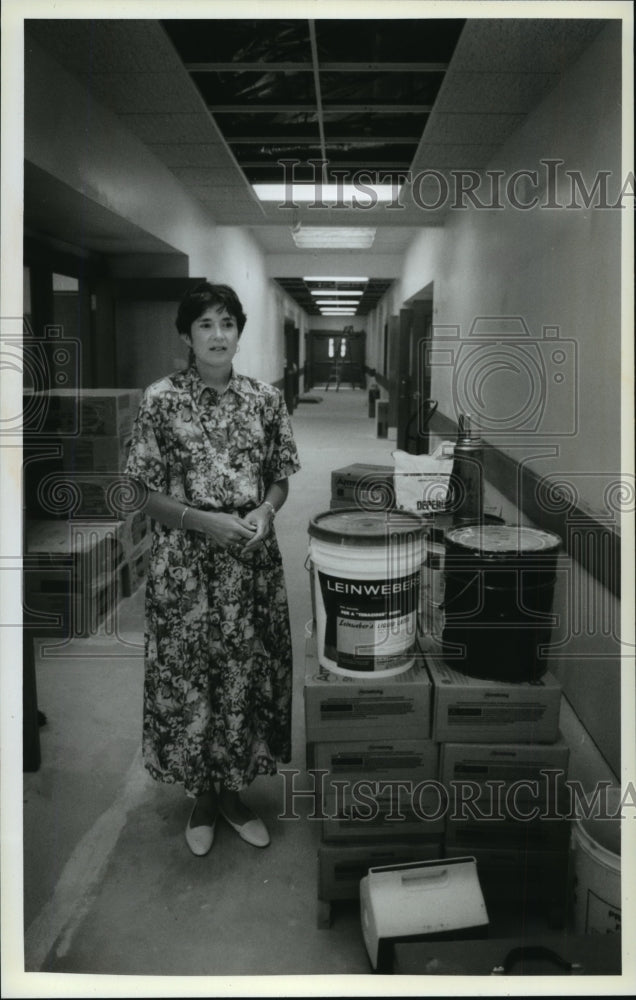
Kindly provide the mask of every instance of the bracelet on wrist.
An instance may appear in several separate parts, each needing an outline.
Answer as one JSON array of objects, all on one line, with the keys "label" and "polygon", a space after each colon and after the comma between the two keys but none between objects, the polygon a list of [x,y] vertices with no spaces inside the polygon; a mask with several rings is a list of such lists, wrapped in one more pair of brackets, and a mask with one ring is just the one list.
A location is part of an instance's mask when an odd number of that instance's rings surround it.
[{"label": "bracelet on wrist", "polygon": [[277,511],[273,504],[269,500],[264,500],[261,505],[269,508],[271,512],[271,516],[272,520],[275,518]]},{"label": "bracelet on wrist", "polygon": [[180,524],[180,528],[181,530],[185,530],[184,525],[184,520],[185,516],[189,509],[189,507],[185,505],[181,514]]}]

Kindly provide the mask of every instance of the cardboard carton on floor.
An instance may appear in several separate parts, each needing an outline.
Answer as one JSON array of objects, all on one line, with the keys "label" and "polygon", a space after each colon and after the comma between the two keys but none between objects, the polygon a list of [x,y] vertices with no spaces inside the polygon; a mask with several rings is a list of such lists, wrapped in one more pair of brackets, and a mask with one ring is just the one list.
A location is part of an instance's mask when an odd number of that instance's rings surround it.
[{"label": "cardboard carton on floor", "polygon": [[429,739],[431,732],[431,684],[423,657],[419,658],[408,671],[397,675],[373,678],[355,678],[338,675],[321,667],[318,660],[315,633],[306,640],[304,700],[307,742],[321,742],[344,739],[374,739],[379,735],[393,739]]},{"label": "cardboard carton on floor", "polygon": [[559,718],[561,698],[561,685],[549,671],[536,682],[503,682],[471,677],[451,668],[439,657],[427,653],[426,660],[433,685],[433,717],[432,738],[440,742],[555,743],[559,737]]}]

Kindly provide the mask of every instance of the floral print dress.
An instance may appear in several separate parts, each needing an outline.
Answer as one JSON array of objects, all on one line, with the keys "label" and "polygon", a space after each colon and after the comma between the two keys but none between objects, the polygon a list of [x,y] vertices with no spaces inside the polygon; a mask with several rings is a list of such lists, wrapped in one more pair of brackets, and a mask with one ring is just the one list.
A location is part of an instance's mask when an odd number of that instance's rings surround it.
[{"label": "floral print dress", "polygon": [[[146,616],[143,751],[146,768],[158,781],[182,783],[189,795],[199,795],[219,780],[229,789],[240,790],[258,774],[275,773],[277,760],[289,762],[291,751],[292,656],[288,608],[281,557],[273,526],[261,546],[245,555],[237,545],[222,551],[203,533],[169,528],[154,520],[146,593]],[[287,409],[278,389],[234,372],[222,395],[203,383],[195,366],[155,382],[145,391],[133,431],[126,473],[147,487],[197,508],[244,515],[263,501],[268,486],[300,469]]]}]

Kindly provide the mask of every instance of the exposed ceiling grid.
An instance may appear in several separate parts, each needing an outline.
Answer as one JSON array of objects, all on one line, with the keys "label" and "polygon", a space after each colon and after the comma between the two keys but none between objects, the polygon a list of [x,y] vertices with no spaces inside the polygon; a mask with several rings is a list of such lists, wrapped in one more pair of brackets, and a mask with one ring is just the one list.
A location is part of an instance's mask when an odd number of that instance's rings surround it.
[{"label": "exposed ceiling grid", "polygon": [[[298,160],[294,179],[314,180],[315,167],[307,161],[327,159],[326,176],[354,177],[360,169],[388,179],[410,172],[483,169],[606,22],[588,19],[370,19],[211,20],[26,20],[26,46],[32,38],[67,69],[178,177],[183,186],[207,207],[218,224],[247,226],[266,253],[298,260],[298,279],[281,278],[279,283],[308,311],[313,300],[300,276],[316,272],[316,252],[295,248],[291,229],[306,226],[371,226],[377,230],[372,248],[355,252],[358,263],[385,255],[401,256],[417,230],[444,224],[447,206],[421,211],[405,185],[399,211],[389,211],[381,204],[365,211],[342,207],[288,206],[258,202],[251,184],[281,179],[280,159]],[[45,232],[55,208],[44,177],[29,173],[29,218]],[[77,205],[85,247],[104,250],[104,212],[95,211],[95,234],[91,236],[89,204]],[[359,309],[367,312],[378,286],[370,282]],[[132,230],[121,221],[121,245]]]},{"label": "exposed ceiling grid", "polygon": [[[351,179],[359,171],[381,171],[386,179],[408,169],[464,22],[460,20],[354,21],[300,20],[216,20],[212,29],[207,21],[164,21],[164,27],[246,176],[251,183],[283,182],[286,176],[279,162],[282,158],[299,161],[293,178],[311,182],[316,174],[331,182],[337,169],[341,178]],[[312,159],[328,162],[322,170],[306,162]]]}]

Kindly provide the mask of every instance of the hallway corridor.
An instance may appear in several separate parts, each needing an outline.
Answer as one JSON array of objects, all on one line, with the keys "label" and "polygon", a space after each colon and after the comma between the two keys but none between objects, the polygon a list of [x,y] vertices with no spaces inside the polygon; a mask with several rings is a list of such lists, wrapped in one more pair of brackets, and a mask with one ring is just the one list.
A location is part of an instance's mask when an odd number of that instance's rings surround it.
[{"label": "hallway corridor", "polygon": [[[634,632],[634,504],[632,338],[633,211],[633,87],[633,4],[546,4],[353,4],[103,3],[2,3],[3,132],[10,183],[3,185],[0,461],[2,465],[1,844],[2,997],[343,995],[489,992],[441,973],[435,986],[404,973],[396,984],[372,977],[357,900],[333,903],[329,928],[317,893],[354,892],[370,860],[359,840],[399,858],[426,847],[447,857],[474,855],[488,900],[490,939],[531,943],[547,930],[570,936],[622,926],[623,976],[609,986],[633,994],[636,823],[624,823],[615,892],[583,916],[578,825],[525,823],[515,795],[546,758],[580,795],[636,784]],[[193,804],[181,786],[154,782],[142,758],[144,651],[144,518],[123,520],[112,559],[90,513],[128,502],[111,478],[125,468],[139,390],[183,366],[211,305],[191,321],[180,307],[205,279],[238,296],[237,330],[205,364],[220,377],[241,328],[237,372],[304,397],[291,417],[301,465],[276,521],[289,603],[294,665],[291,761],[248,787],[244,801],[267,823],[272,844],[259,851],[219,818],[211,852],[194,857],[183,836]],[[382,829],[383,816],[364,814],[364,784],[356,815],[330,808],[325,850],[307,761],[304,701],[307,633],[311,620],[308,523],[330,508],[332,471],[357,463],[392,467],[397,440],[377,437],[365,387],[377,378],[396,438],[435,452],[443,440],[457,446],[452,497],[504,523],[444,539],[443,528],[463,515],[424,516],[426,580],[418,595],[422,631],[467,623],[466,669],[477,645],[481,678],[550,679],[545,692],[495,694],[478,684],[484,710],[432,661],[405,695],[378,688],[318,706],[310,751],[332,778],[432,775],[446,786],[453,767],[469,788],[439,802],[450,817],[443,827]],[[394,601],[401,640],[416,591],[417,567],[387,585],[385,550],[363,578],[361,552],[342,546],[352,582],[325,573],[317,587],[334,609],[342,592],[361,602],[334,631],[341,663],[358,656],[365,627],[384,643],[390,624],[365,606],[369,594]],[[185,489],[188,497],[241,495],[256,447],[245,438],[223,484],[216,451],[206,467],[214,483]],[[490,561],[477,577],[479,605],[444,553],[463,555],[477,535]],[[514,786],[501,827],[476,825],[482,783],[494,798]],[[85,637],[41,637],[55,611]],[[125,590],[93,634],[86,618]],[[185,478],[194,464],[163,438]],[[504,574],[485,599],[486,570]],[[414,497],[416,509],[429,508],[429,492]],[[428,902],[415,917],[444,914]],[[383,912],[410,913],[392,898]],[[189,573],[167,569],[188,590]],[[280,633],[270,614],[269,648]],[[339,757],[324,744],[343,739]],[[226,420],[228,449],[237,426]]]},{"label": "hallway corridor", "polygon": [[[318,821],[276,821],[284,806],[283,777],[257,779],[246,797],[269,823],[272,845],[262,853],[246,845],[220,820],[212,852],[204,859],[190,855],[183,834],[190,805],[180,788],[155,784],[142,767],[140,748],[143,671],[142,655],[143,587],[119,605],[116,627],[90,639],[75,639],[62,648],[40,646],[37,681],[39,705],[49,721],[41,730],[42,765],[38,772],[24,774],[24,903],[26,970],[83,974],[199,976],[350,974],[369,972],[355,904],[338,907],[331,930],[316,928],[316,853],[321,833]],[[318,404],[301,403],[292,417],[303,469],[290,480],[290,497],[277,522],[286,571],[294,645],[295,691],[292,768],[299,771],[296,788],[306,788],[303,689],[305,624],[311,617],[309,579],[305,567],[309,516],[330,507],[330,470],[357,461],[390,465],[393,442],[375,438],[375,421],[367,417],[367,393],[349,389],[326,393],[317,387]],[[296,808],[305,817],[309,808],[304,799]]]}]

